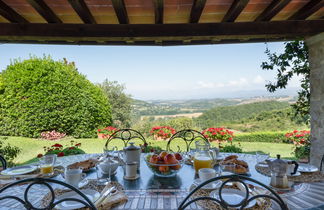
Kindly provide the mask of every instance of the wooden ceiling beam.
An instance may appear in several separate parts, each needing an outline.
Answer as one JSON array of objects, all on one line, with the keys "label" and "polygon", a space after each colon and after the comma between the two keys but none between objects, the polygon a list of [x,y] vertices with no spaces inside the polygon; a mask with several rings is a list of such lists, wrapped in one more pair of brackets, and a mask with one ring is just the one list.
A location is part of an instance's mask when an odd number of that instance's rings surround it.
[{"label": "wooden ceiling beam", "polygon": [[164,5],[164,1],[162,0],[153,0],[155,12],[155,23],[158,24],[163,24],[163,17]]},{"label": "wooden ceiling beam", "polygon": [[96,24],[96,20],[95,19],[92,15],[87,5],[84,0],[68,0],[70,4],[82,20],[84,23],[89,24]]},{"label": "wooden ceiling beam", "polygon": [[0,15],[7,19],[9,21],[13,23],[28,23],[28,22],[24,17],[19,14],[13,9],[4,2],[1,0],[0,1]]},{"label": "wooden ceiling beam", "polygon": [[223,16],[222,22],[234,22],[246,6],[248,4],[249,0],[234,0],[234,1],[224,17]]},{"label": "wooden ceiling beam", "polygon": [[119,22],[121,24],[129,24],[129,21],[127,11],[125,5],[124,0],[112,0],[112,3],[116,14]]},{"label": "wooden ceiling beam", "polygon": [[46,24],[35,24],[0,23],[0,37],[10,40],[16,39],[37,40],[45,40],[49,39],[60,40],[71,40],[80,39],[86,41],[96,40],[94,41],[111,40],[120,41],[129,39],[136,40],[179,39],[192,39],[199,37],[205,37],[205,39],[212,39],[216,38],[225,39],[234,38],[238,39],[268,37],[268,38],[279,37],[283,39],[287,37],[302,37],[324,32],[324,20],[313,20],[295,21],[290,21],[251,22],[221,23],[180,24]]},{"label": "wooden ceiling beam", "polygon": [[191,9],[190,18],[190,23],[198,23],[201,15],[205,6],[206,2],[206,0],[194,0],[193,5]]},{"label": "wooden ceiling beam", "polygon": [[256,21],[269,21],[275,16],[287,5],[292,1],[290,0],[273,0],[269,5],[255,20]]},{"label": "wooden ceiling beam", "polygon": [[306,19],[314,13],[323,7],[324,7],[324,0],[312,0],[304,6],[294,14],[290,17],[289,18],[288,20],[304,20]]},{"label": "wooden ceiling beam", "polygon": [[58,17],[52,10],[45,2],[44,0],[27,0],[32,7],[49,23],[62,23],[62,22]]}]

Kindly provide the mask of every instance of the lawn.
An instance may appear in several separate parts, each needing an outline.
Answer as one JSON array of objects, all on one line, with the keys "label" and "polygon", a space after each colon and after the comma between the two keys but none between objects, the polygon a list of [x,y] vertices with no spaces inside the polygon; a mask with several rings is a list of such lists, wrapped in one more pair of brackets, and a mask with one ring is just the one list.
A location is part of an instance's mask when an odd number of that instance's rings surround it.
[{"label": "lawn", "polygon": [[[87,153],[102,153],[105,144],[105,140],[99,139],[80,139],[66,138],[62,140],[56,141],[51,141],[36,139],[21,137],[8,137],[8,139],[6,142],[10,143],[13,146],[18,146],[22,151],[19,155],[15,160],[15,164],[21,164],[29,161],[33,159],[40,153],[44,153],[43,147],[49,147],[54,144],[57,143],[64,145],[70,145],[72,139],[76,143],[82,143],[81,148]],[[241,142],[241,145],[244,152],[249,153],[254,153],[257,151],[261,151],[269,154],[273,157],[280,153],[282,157],[289,158],[293,158],[292,151],[292,144],[275,143],[255,142]],[[166,141],[155,141],[151,139],[148,139],[148,142],[150,142],[156,146],[159,146],[166,149]],[[121,149],[123,144],[119,141],[117,145]]]}]

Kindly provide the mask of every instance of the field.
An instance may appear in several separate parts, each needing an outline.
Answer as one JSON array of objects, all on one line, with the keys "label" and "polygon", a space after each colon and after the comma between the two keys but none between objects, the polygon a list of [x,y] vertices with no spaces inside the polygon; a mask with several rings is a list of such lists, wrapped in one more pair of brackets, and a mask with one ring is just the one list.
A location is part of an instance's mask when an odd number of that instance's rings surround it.
[{"label": "field", "polygon": [[[13,146],[17,146],[23,150],[15,160],[15,164],[21,164],[34,160],[38,153],[43,153],[43,146],[48,147],[56,143],[64,145],[70,145],[70,141],[72,140],[76,143],[82,143],[81,149],[85,150],[86,153],[102,153],[105,144],[105,140],[99,139],[78,139],[68,138],[58,141],[50,141],[35,139],[20,137],[8,137],[7,141]],[[292,144],[277,143],[255,142],[240,142],[244,152],[250,153],[254,153],[257,151],[261,151],[269,154],[273,157],[277,154],[281,154],[282,157],[289,158],[293,158],[292,151]],[[166,146],[166,141],[155,141],[151,139],[148,139],[148,142],[160,147],[165,148]],[[121,149],[122,147],[121,141],[117,146]]]}]

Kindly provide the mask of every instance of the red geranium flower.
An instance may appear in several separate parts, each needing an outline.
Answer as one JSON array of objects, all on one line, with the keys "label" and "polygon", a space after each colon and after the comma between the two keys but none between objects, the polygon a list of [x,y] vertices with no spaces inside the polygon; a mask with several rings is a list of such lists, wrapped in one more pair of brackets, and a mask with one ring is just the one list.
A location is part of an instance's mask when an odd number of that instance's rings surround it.
[{"label": "red geranium flower", "polygon": [[57,157],[63,157],[65,155],[64,152],[61,152],[57,154]]},{"label": "red geranium flower", "polygon": [[43,154],[39,154],[38,153],[37,158],[42,158],[43,156]]},{"label": "red geranium flower", "polygon": [[64,147],[60,144],[55,144],[51,146],[54,147],[60,147],[58,148]]},{"label": "red geranium flower", "polygon": [[81,146],[81,143],[79,143],[74,146],[78,147]]}]

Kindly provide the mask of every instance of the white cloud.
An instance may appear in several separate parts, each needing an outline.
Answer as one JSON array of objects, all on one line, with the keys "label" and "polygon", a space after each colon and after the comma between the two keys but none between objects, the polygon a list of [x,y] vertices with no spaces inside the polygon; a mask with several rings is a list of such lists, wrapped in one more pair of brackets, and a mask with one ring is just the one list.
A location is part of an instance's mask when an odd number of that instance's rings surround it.
[{"label": "white cloud", "polygon": [[265,82],[265,80],[262,76],[258,75],[253,79],[253,83],[256,84],[264,84]]}]

